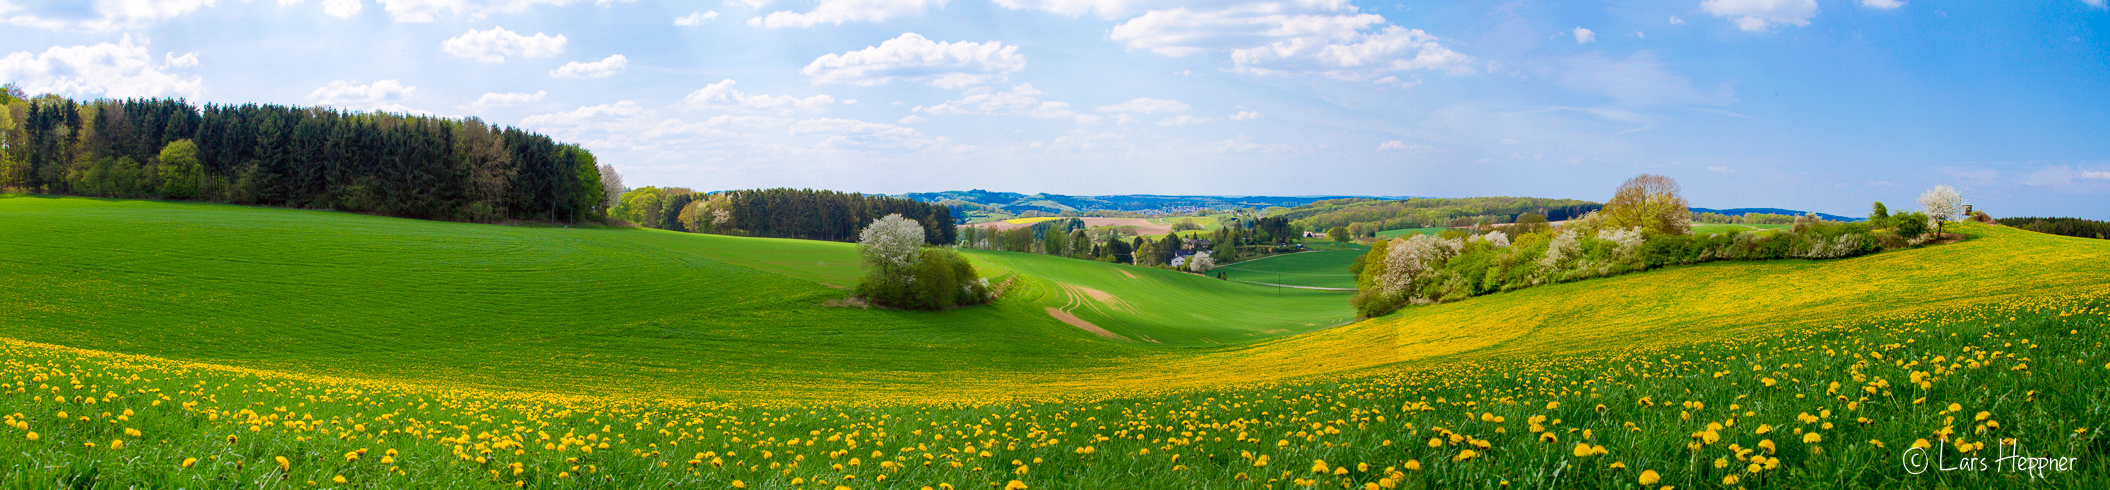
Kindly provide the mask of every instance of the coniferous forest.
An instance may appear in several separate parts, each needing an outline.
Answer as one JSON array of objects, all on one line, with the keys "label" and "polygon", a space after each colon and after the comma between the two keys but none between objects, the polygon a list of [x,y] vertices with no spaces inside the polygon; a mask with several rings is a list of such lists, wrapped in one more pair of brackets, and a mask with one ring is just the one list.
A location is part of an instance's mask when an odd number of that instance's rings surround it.
[{"label": "coniferous forest", "polygon": [[51,95],[28,98],[12,90],[0,97],[0,186],[42,193],[131,198],[159,198],[350,211],[416,218],[464,221],[523,220],[573,223],[605,217],[601,179],[591,152],[518,128],[490,126],[475,118],[461,119],[261,104],[195,106],[177,98],[76,101]]}]

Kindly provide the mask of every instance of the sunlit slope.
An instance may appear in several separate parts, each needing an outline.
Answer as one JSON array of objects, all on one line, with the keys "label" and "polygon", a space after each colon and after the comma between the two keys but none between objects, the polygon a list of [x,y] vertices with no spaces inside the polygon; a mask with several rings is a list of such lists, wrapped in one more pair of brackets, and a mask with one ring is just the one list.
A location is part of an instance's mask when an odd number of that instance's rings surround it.
[{"label": "sunlit slope", "polygon": [[1353,289],[1357,287],[1355,279],[1349,268],[1355,259],[1367,253],[1368,248],[1359,246],[1328,250],[1319,250],[1267,257],[1224,266],[1218,270],[1231,280],[1270,284],[1311,287]]},{"label": "sunlit slope", "polygon": [[1310,331],[1345,323],[1355,318],[1344,293],[1274,288],[1215,279],[1211,277],[1150,268],[1117,265],[1034,254],[990,251],[969,251],[989,272],[1017,271],[1032,279],[1034,288],[1007,295],[1012,301],[1030,301],[1061,309],[1113,333],[1152,344],[1178,345],[1230,343]]},{"label": "sunlit slope", "polygon": [[1536,354],[1577,354],[1728,338],[1776,330],[1845,324],[1877,314],[1914,312],[2110,290],[2110,242],[2057,236],[1965,222],[1951,226],[1971,238],[1957,243],[1830,261],[1719,262],[1493,294],[1453,303],[1408,308],[1388,316],[1332,330],[1233,348],[1160,367],[1163,372],[1216,372],[1210,382],[1277,379],[1285,375],[1344,371],[1413,361],[1434,362]]},{"label": "sunlit slope", "polygon": [[[1114,366],[1167,355],[1169,346],[1241,341],[1320,328],[1349,316],[1338,295],[1262,296],[1263,288],[1204,280],[1197,276],[1051,257],[974,254],[995,272],[1018,275],[1013,292],[996,305],[943,312],[905,312],[823,306],[856,280],[856,249],[850,244],[698,235],[656,231],[489,226],[205,204],[15,197],[0,202],[0,336],[99,350],[307,373],[587,393],[647,393],[672,397],[715,396],[855,397],[860,389],[909,393],[943,385],[974,393],[1002,393],[1019,374]],[[1079,306],[1065,284],[1119,295],[1136,309],[1106,316],[1080,310],[1077,316],[1131,336],[1128,342],[1106,340],[1053,318],[1046,308]]]}]

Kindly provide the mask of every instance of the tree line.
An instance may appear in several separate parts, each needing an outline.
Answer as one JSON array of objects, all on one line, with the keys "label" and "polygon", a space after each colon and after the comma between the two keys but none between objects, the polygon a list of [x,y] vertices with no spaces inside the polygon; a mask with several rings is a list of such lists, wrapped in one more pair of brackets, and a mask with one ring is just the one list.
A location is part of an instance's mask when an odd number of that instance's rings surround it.
[{"label": "tree line", "polygon": [[883,195],[871,195],[824,190],[779,188],[702,193],[686,188],[643,187],[623,192],[610,213],[611,217],[645,227],[697,233],[851,242],[858,242],[861,231],[877,220],[889,215],[898,215],[916,222],[925,235],[924,244],[945,245],[953,244],[957,236],[954,219],[948,206]]},{"label": "tree line", "polygon": [[1434,227],[1468,227],[1482,224],[1513,223],[1529,214],[1551,221],[1567,220],[1600,209],[1602,204],[1582,200],[1513,197],[1476,197],[1472,198],[1412,198],[1404,200],[1384,200],[1359,198],[1322,201],[1272,214],[1287,218],[1304,230],[1330,230],[1336,227],[1345,228],[1353,237],[1370,237],[1383,230]]},{"label": "tree line", "polygon": [[50,94],[28,98],[10,87],[0,98],[0,187],[43,193],[126,198],[160,198],[349,211],[438,220],[473,221],[525,220],[575,222],[603,219],[606,209],[600,168],[588,150],[516,128],[492,126],[478,120],[262,104],[196,106],[179,99],[103,99],[80,102]]},{"label": "tree line", "polygon": [[2110,222],[2075,218],[2017,217],[2019,218],[2002,218],[1997,221],[2003,225],[2036,232],[2076,237],[2102,239],[2110,235]]}]

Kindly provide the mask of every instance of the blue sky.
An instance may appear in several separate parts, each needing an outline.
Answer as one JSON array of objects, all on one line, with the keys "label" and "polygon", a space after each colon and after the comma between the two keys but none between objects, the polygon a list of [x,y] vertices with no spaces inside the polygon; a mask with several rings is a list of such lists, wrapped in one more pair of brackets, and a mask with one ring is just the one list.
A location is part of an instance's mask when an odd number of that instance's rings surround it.
[{"label": "blue sky", "polygon": [[2103,0],[1983,1],[1886,0],[1468,1],[1446,3],[1330,0],[283,0],[210,0],[63,2],[0,0],[0,80],[76,98],[174,96],[215,103],[265,102],[478,117],[583,144],[623,172],[629,185],[686,186],[704,190],[785,186],[891,193],[975,188],[1064,194],[1513,195],[1604,200],[1620,181],[1642,172],[1674,176],[1696,207],[1788,207],[1859,216],[1873,199],[1906,209],[1922,190],[1946,183],[1994,215],[2110,216],[2110,12]]}]

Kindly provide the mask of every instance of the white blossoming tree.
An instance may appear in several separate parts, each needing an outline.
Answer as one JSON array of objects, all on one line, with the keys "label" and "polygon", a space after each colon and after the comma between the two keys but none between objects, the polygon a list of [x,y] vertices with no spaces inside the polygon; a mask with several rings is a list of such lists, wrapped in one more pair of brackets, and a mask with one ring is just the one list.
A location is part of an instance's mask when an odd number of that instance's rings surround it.
[{"label": "white blossoming tree", "polygon": [[1943,223],[1962,217],[1964,203],[1963,199],[1955,189],[1947,185],[1940,185],[1925,192],[1919,197],[1918,201],[1934,225],[1936,238],[1941,236]]},{"label": "white blossoming tree", "polygon": [[1187,262],[1187,267],[1192,271],[1198,273],[1207,273],[1215,267],[1214,261],[1209,252],[1203,251],[1194,254]]},{"label": "white blossoming tree", "polygon": [[859,249],[872,276],[883,281],[906,283],[913,279],[913,273],[918,263],[921,248],[924,244],[925,233],[923,227],[917,221],[905,218],[899,214],[892,214],[875,221],[860,233]]}]

